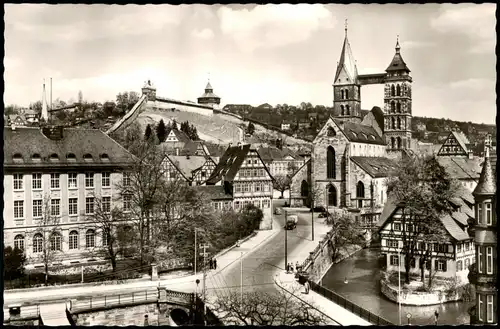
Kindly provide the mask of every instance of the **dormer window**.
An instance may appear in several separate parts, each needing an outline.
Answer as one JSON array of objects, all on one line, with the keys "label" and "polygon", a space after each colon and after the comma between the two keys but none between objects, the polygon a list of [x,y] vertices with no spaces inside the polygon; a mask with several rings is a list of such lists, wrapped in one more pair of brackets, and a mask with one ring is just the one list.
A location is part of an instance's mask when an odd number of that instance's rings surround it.
[{"label": "dormer window", "polygon": [[101,162],[102,161],[108,161],[110,160],[108,154],[104,153],[100,155]]},{"label": "dormer window", "polygon": [[54,153],[53,152],[50,156],[50,161],[59,161],[59,157],[58,154]]},{"label": "dormer window", "polygon": [[20,162],[23,161],[23,158],[21,154],[19,153],[15,153],[13,156],[13,160],[16,162]]},{"label": "dormer window", "polygon": [[371,139],[376,140],[375,136],[370,134]]},{"label": "dormer window", "polygon": [[93,159],[92,155],[87,153],[88,154],[84,154],[83,157],[83,159],[86,161],[92,161]]},{"label": "dormer window", "polygon": [[377,171],[379,170],[379,167],[375,166],[372,165],[373,169]]},{"label": "dormer window", "polygon": [[32,155],[31,160],[34,162],[39,162],[41,161],[41,157],[40,154],[36,153]]},{"label": "dormer window", "polygon": [[355,132],[351,132],[352,135],[356,138],[357,138],[357,134]]},{"label": "dormer window", "polygon": [[363,137],[366,139],[368,139],[368,136],[364,133],[362,133]]},{"label": "dormer window", "polygon": [[76,155],[73,153],[69,153],[66,155],[66,159],[69,161],[76,161]]}]

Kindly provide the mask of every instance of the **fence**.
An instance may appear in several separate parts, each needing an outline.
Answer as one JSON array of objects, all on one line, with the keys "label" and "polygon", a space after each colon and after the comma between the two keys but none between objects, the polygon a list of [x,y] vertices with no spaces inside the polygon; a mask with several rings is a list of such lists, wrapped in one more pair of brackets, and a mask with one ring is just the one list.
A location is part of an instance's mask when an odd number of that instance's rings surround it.
[{"label": "fence", "polygon": [[111,307],[132,305],[137,303],[154,302],[158,301],[158,289],[151,290],[141,291],[124,294],[115,295],[98,297],[92,297],[81,300],[71,300],[71,304],[70,308],[72,314],[76,313],[88,311],[96,309]]},{"label": "fence", "polygon": [[342,307],[365,320],[375,325],[395,325],[387,320],[357,305],[343,297],[332,291],[319,285],[312,281],[303,278],[302,280],[307,280],[309,283],[312,290]]}]

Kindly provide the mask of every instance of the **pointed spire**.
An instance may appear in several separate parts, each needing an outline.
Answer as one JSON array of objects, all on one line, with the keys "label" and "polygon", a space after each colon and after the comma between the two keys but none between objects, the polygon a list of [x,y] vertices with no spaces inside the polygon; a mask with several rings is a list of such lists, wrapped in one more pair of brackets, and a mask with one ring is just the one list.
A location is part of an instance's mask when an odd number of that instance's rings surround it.
[{"label": "pointed spire", "polygon": [[480,176],[479,181],[476,187],[473,192],[473,195],[494,195],[496,192],[496,183],[490,161],[489,147],[486,147],[485,151],[485,158],[482,170]]},{"label": "pointed spire", "polygon": [[396,49],[396,53],[398,53],[399,55],[400,51],[399,36],[400,35],[397,35],[397,41],[395,49]]},{"label": "pointed spire", "polygon": [[346,18],[345,20],[345,37],[347,38],[348,25],[348,21]]},{"label": "pointed spire", "polygon": [[42,104],[42,109],[41,116],[47,123],[48,117],[48,108],[46,96],[45,81],[45,79],[43,79],[43,85]]},{"label": "pointed spire", "polygon": [[347,18],[345,24],[345,36],[340,58],[339,63],[338,61],[335,77],[336,82],[343,68],[349,77],[351,82],[356,82],[358,74],[355,60],[348,40],[347,33]]},{"label": "pointed spire", "polygon": [[397,35],[397,40],[395,50],[395,54],[390,64],[386,70],[386,72],[393,71],[404,71],[408,73],[410,72],[410,71],[403,59],[400,52],[401,46],[400,48],[399,39],[399,35]]}]

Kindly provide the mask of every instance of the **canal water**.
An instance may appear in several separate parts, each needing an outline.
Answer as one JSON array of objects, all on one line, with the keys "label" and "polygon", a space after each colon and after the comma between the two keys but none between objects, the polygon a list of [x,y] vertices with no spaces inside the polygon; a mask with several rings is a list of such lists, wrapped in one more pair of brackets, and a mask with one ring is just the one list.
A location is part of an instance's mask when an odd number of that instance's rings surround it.
[{"label": "canal water", "polygon": [[[392,322],[397,325],[399,325],[398,304],[387,299],[380,291],[380,276],[378,264],[379,249],[375,248],[363,249],[348,259],[331,267],[323,278],[322,283],[323,286],[345,297],[354,303]],[[427,306],[401,306],[401,318],[402,324],[408,324],[407,314],[411,314],[411,325],[434,325],[434,311],[439,311],[439,319],[438,324],[447,324],[451,325],[464,324],[469,324],[469,317],[467,310],[475,303],[471,302],[452,302],[443,304]],[[343,281],[347,278],[347,284]]]}]

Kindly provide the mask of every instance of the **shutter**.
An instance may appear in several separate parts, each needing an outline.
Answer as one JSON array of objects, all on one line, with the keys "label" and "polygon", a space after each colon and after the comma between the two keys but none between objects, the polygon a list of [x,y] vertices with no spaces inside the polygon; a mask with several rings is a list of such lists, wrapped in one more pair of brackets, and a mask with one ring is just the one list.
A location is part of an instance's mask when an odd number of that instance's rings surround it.
[{"label": "shutter", "polygon": [[446,272],[447,270],[447,262],[448,261],[444,260],[443,265],[443,272]]}]

